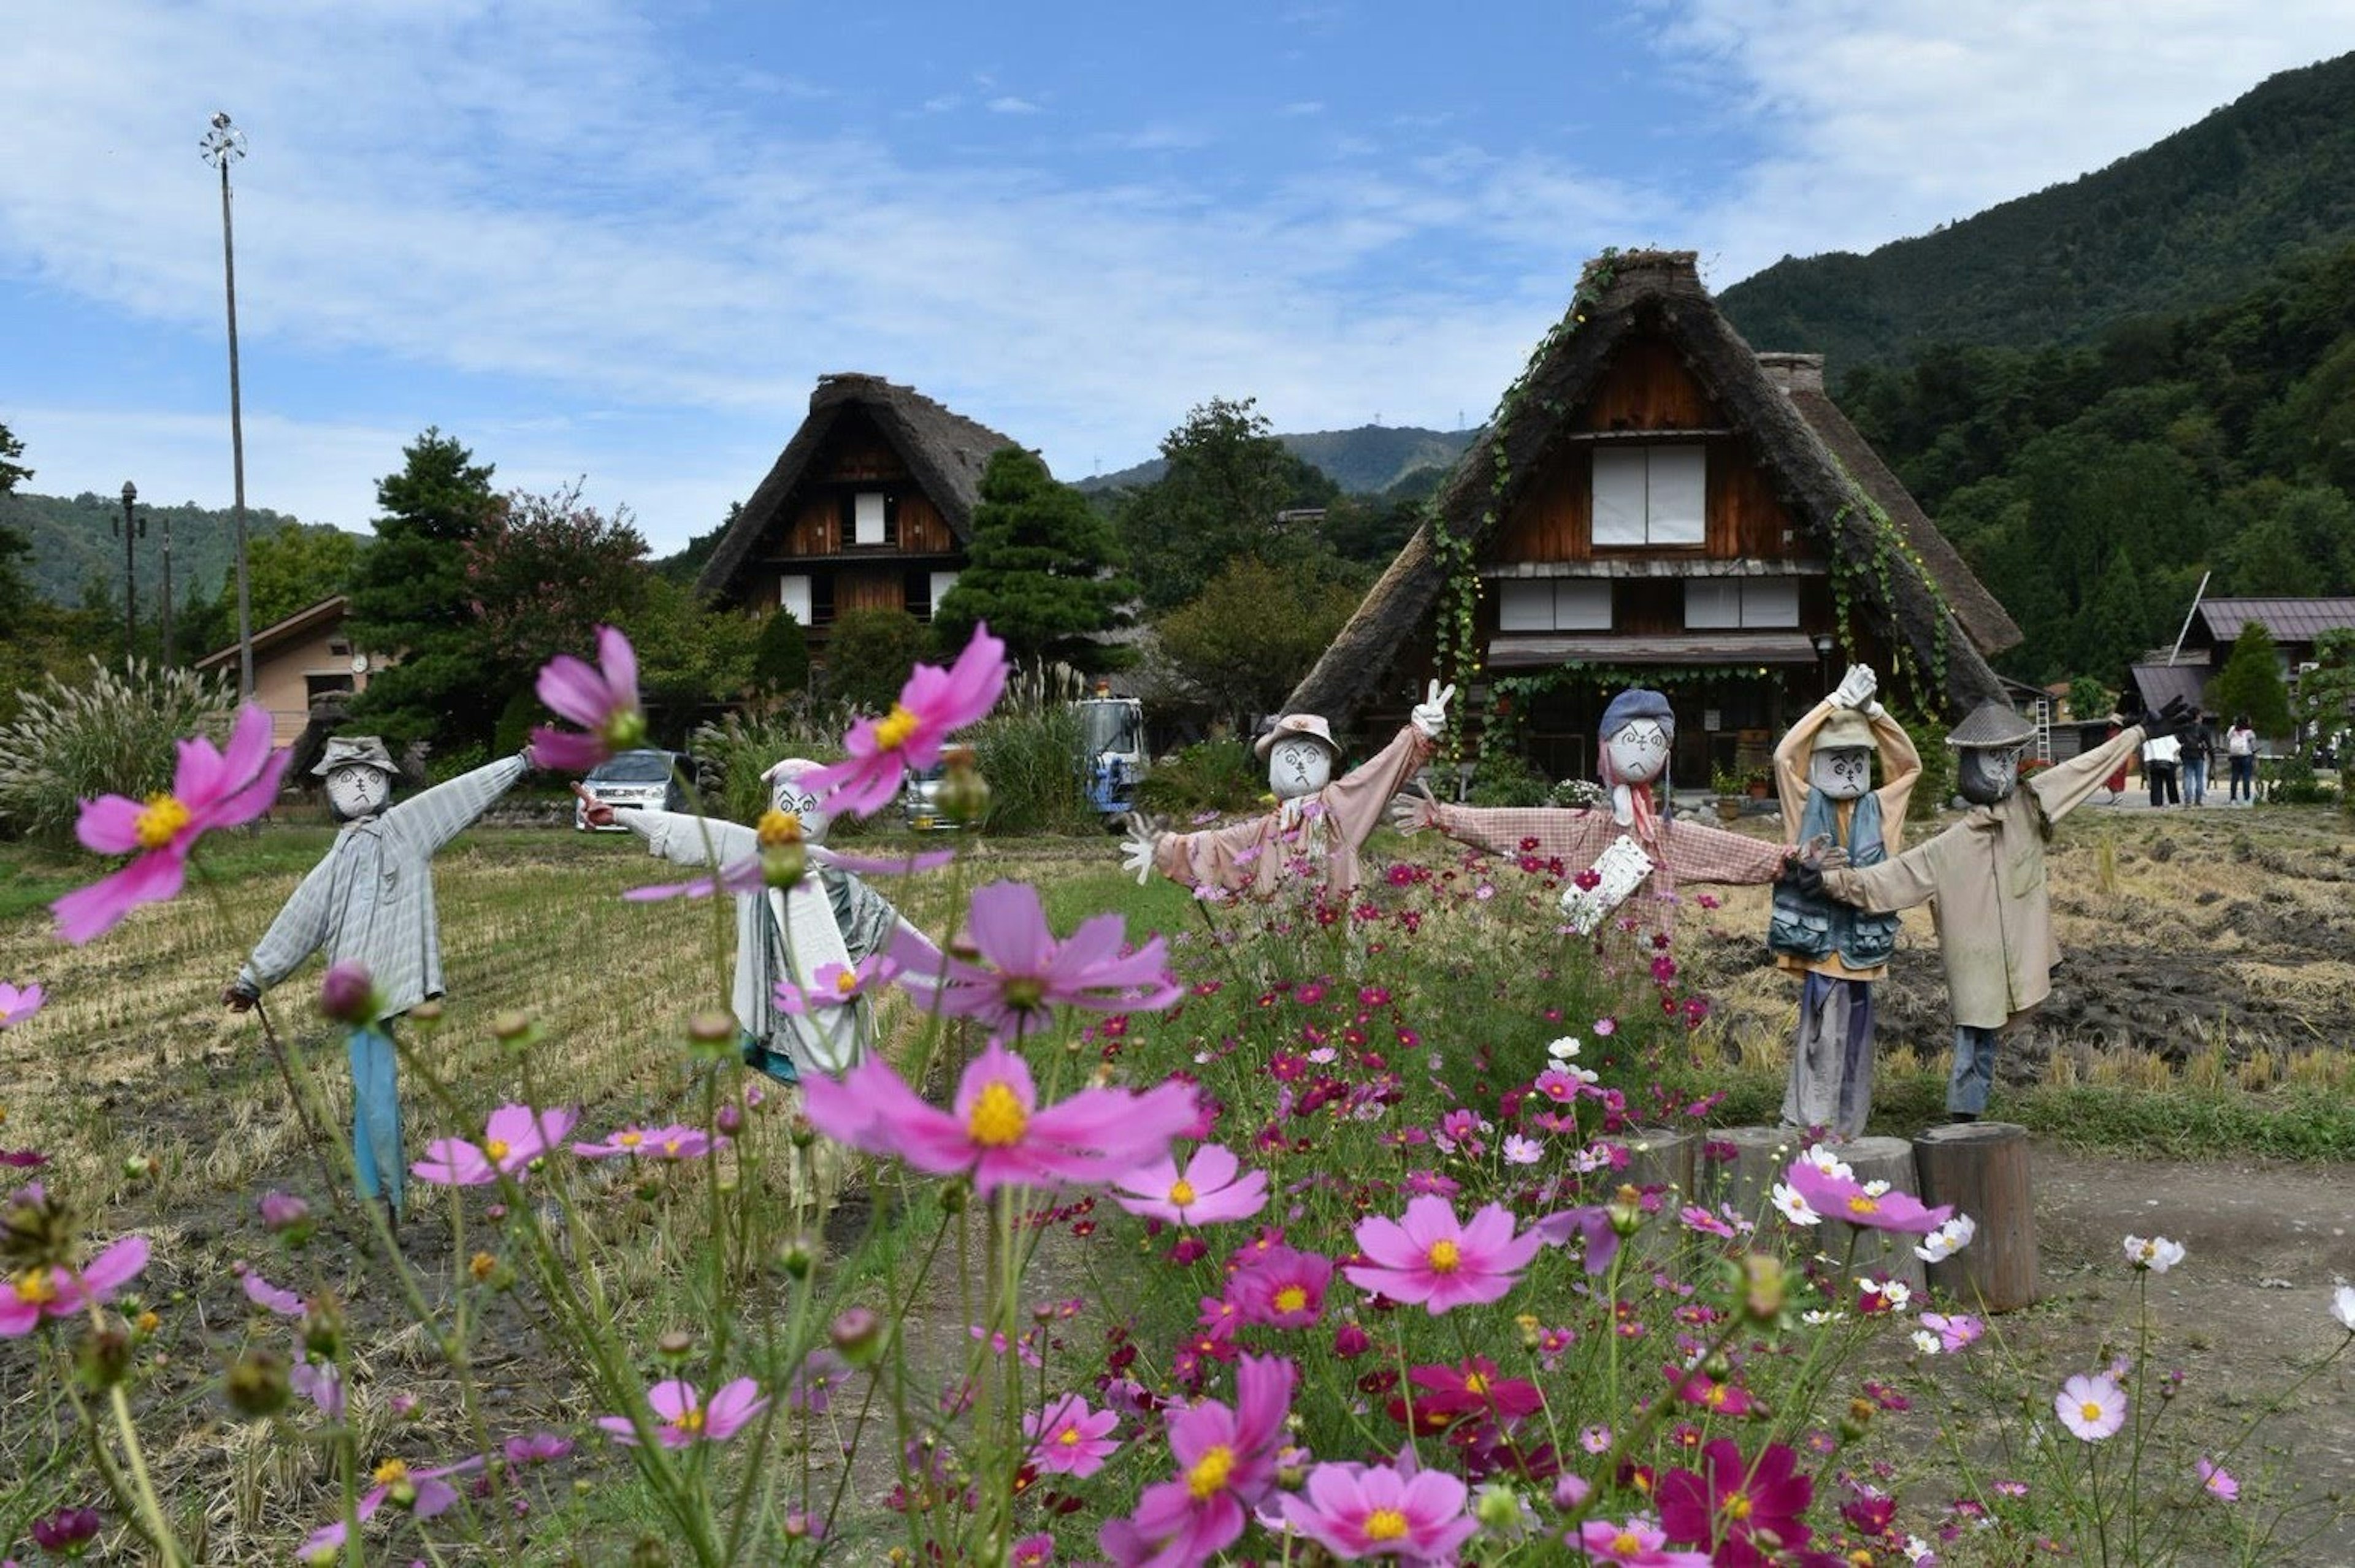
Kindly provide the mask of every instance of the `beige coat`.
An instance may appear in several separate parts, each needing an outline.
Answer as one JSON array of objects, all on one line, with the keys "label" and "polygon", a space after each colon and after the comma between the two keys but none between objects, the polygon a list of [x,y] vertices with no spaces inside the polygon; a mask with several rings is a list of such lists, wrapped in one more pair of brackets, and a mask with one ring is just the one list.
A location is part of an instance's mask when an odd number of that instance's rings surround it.
[{"label": "beige coat", "polygon": [[1876,912],[1901,910],[1935,898],[1934,915],[1955,1024],[1994,1029],[2041,1003],[2050,993],[2050,973],[2060,957],[2051,922],[2046,872],[2045,829],[2087,798],[2122,758],[2132,755],[2144,738],[2139,727],[2127,729],[2098,748],[2028,778],[1999,804],[1974,808],[1962,822],[1922,845],[1872,868],[1826,872],[1824,887],[1831,896]]},{"label": "beige coat", "polygon": [[[1893,857],[1902,850],[1906,813],[1923,771],[1919,753],[1902,725],[1885,710],[1869,719],[1875,740],[1882,784],[1874,791],[1881,810],[1881,841],[1887,855]],[[1773,761],[1786,842],[1795,846],[1811,792],[1809,771],[1816,736],[1838,709],[1827,699],[1793,725],[1775,749]],[[1774,955],[1778,967],[1792,973],[1817,973],[1837,978],[1876,980],[1886,975],[1886,965],[1852,970],[1837,952],[1812,962],[1783,952]],[[1843,845],[1849,834],[1854,802],[1839,802],[1835,805],[1836,820]]]}]

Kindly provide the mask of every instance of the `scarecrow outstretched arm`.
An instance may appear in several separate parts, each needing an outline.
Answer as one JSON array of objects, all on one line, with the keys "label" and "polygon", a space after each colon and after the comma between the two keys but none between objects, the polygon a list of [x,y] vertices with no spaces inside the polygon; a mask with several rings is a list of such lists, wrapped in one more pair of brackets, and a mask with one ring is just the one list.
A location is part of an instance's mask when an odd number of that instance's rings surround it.
[{"label": "scarecrow outstretched arm", "polygon": [[2048,819],[2056,822],[2088,798],[2123,759],[2137,754],[2146,734],[2140,726],[2128,727],[2099,747],[2042,771],[2025,781],[2024,786],[2033,791]]},{"label": "scarecrow outstretched arm", "polygon": [[258,995],[280,983],[325,943],[330,929],[334,854],[330,852],[305,875],[238,973],[236,988]]},{"label": "scarecrow outstretched arm", "polygon": [[1432,755],[1435,745],[1410,724],[1380,752],[1329,784],[1322,795],[1337,839],[1359,846],[1369,837],[1391,801]]},{"label": "scarecrow outstretched arm", "polygon": [[739,861],[759,852],[759,837],[753,829],[737,824],[668,811],[620,808],[614,812],[614,820],[646,840],[650,853],[677,864],[694,867],[715,867]]},{"label": "scarecrow outstretched arm", "polygon": [[406,838],[430,858],[468,827],[521,778],[527,765],[521,754],[501,759],[438,784],[389,807],[383,815],[385,831]]},{"label": "scarecrow outstretched arm", "polygon": [[1584,868],[1619,830],[1607,811],[1582,808],[1484,808],[1440,803],[1434,807],[1435,826],[1448,837],[1498,855],[1520,854],[1524,843],[1533,843],[1532,853],[1548,858],[1558,857],[1577,868]]},{"label": "scarecrow outstretched arm", "polygon": [[1899,856],[1868,868],[1835,869],[1822,872],[1822,887],[1830,897],[1872,912],[1891,912],[1927,901],[1937,893],[1936,854],[1947,836],[1981,831],[1968,821]]}]

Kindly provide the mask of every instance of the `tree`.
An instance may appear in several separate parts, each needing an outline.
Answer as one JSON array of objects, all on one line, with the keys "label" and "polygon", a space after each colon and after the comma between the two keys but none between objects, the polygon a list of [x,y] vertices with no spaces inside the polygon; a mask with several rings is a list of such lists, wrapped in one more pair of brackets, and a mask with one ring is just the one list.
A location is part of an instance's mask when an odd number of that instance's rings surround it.
[{"label": "tree", "polygon": [[934,633],[943,646],[963,645],[977,622],[986,622],[1018,665],[1052,656],[1086,670],[1103,667],[1110,649],[1088,637],[1116,625],[1120,607],[1135,592],[1135,585],[1113,575],[1122,555],[1114,530],[1081,493],[1054,480],[1038,454],[1008,446],[993,454],[982,476],[969,552],[969,563],[933,612]]},{"label": "tree", "polygon": [[1252,400],[1214,400],[1195,409],[1159,445],[1167,467],[1160,479],[1130,494],[1119,507],[1118,524],[1148,610],[1165,611],[1195,599],[1226,563],[1247,553],[1278,567],[1330,556],[1316,530],[1278,521],[1284,511],[1327,507],[1339,496],[1338,485],[1283,445]]},{"label": "tree", "polygon": [[915,663],[931,656],[933,642],[924,624],[904,610],[875,608],[847,610],[836,618],[826,650],[825,677],[827,692],[865,712],[882,715],[896,701]]},{"label": "tree", "polygon": [[[14,635],[31,601],[33,592],[17,559],[30,556],[31,542],[19,529],[0,523],[0,635]],[[32,471],[14,461],[23,453],[22,443],[4,425],[0,425],[0,498],[11,495],[18,485],[32,476]]]},{"label": "tree", "polygon": [[779,607],[761,622],[752,656],[751,682],[755,688],[770,698],[778,699],[798,695],[807,688],[812,666],[806,634],[798,620],[788,611]]},{"label": "tree", "polygon": [[[265,627],[346,589],[354,576],[363,542],[358,537],[332,527],[296,524],[250,537],[248,546],[250,618],[254,628]],[[234,624],[236,596],[233,574],[224,580],[218,601],[228,622]],[[196,647],[197,657],[212,650],[213,644]]]},{"label": "tree", "polygon": [[641,567],[645,580],[639,606],[615,623],[632,640],[638,656],[641,691],[658,735],[679,744],[709,708],[740,699],[752,683],[757,631],[753,618],[739,611],[701,604],[689,588]]},{"label": "tree", "polygon": [[2207,706],[2228,720],[2245,714],[2259,734],[2280,737],[2291,732],[2292,720],[2277,646],[2264,624],[2254,619],[2244,623],[2222,669],[2208,688]]},{"label": "tree", "polygon": [[579,480],[544,496],[517,490],[460,548],[469,587],[469,607],[489,656],[512,679],[531,672],[556,652],[587,653],[597,624],[624,625],[645,604],[652,574],[644,563],[647,546],[623,507],[610,519],[581,501]]},{"label": "tree", "polygon": [[1273,712],[1329,644],[1361,599],[1359,586],[1339,574],[1319,575],[1275,566],[1248,555],[1226,565],[1199,598],[1156,623],[1162,654],[1176,674],[1244,733],[1260,716]]},{"label": "tree", "polygon": [[[2337,752],[2343,779],[2355,775],[2355,759],[2346,740],[2350,724],[2355,724],[2355,630],[2339,629],[2322,632],[2315,641],[2316,667],[2300,675],[2295,709],[2309,757],[2318,748],[2328,747]],[[2355,811],[2355,797],[2342,797],[2342,804]]]},{"label": "tree", "polygon": [[505,504],[491,487],[492,465],[475,464],[464,444],[431,427],[404,450],[404,469],[379,481],[376,543],[360,558],[349,591],[354,644],[395,654],[400,661],[374,677],[354,703],[354,713],[395,741],[429,738],[447,750],[487,741],[508,689],[475,630],[473,586],[467,581],[464,545],[492,522]]}]

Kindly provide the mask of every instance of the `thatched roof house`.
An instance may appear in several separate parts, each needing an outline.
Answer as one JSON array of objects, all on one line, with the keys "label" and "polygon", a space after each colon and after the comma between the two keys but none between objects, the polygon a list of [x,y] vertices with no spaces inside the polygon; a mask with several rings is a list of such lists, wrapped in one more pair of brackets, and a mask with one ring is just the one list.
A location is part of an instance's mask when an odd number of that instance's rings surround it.
[{"label": "thatched roof house", "polygon": [[2020,640],[2017,628],[1825,392],[1820,356],[1754,353],[1715,307],[1688,252],[1649,251],[1602,256],[1587,267],[1572,305],[1435,496],[1432,511],[1287,703],[1340,724],[1402,709],[1428,675],[1456,680],[1490,720],[1506,720],[1533,763],[1558,776],[1591,769],[1593,714],[1611,689],[1636,681],[1665,687],[1688,713],[1679,730],[1678,771],[1752,764],[1781,728],[1828,688],[1852,656],[1874,663],[1889,689],[1950,712],[2003,694],[1986,657]]},{"label": "thatched roof house", "polygon": [[698,581],[698,592],[733,603],[785,607],[821,636],[839,612],[855,608],[899,608],[926,619],[964,565],[982,474],[994,453],[1013,443],[1009,438],[908,388],[867,373],[822,375],[812,395],[807,416],[714,550]]}]

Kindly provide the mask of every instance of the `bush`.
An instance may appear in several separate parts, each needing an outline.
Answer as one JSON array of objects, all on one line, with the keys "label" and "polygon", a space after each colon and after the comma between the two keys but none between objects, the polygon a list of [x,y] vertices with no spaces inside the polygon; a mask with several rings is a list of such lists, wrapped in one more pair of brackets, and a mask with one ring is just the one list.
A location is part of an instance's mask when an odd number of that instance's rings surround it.
[{"label": "bush", "polygon": [[689,739],[688,749],[700,764],[697,787],[704,793],[704,808],[709,815],[744,824],[753,823],[771,802],[772,791],[760,775],[778,760],[794,755],[827,763],[842,756],[840,739],[849,725],[849,716],[841,705],[804,699],[765,715],[730,714],[723,720],[699,726]]},{"label": "bush", "polygon": [[1483,807],[1535,807],[1547,805],[1555,785],[1516,752],[1499,749],[1484,751],[1466,797],[1467,804]]},{"label": "bush", "polygon": [[806,635],[799,621],[789,612],[779,608],[762,621],[753,653],[753,683],[758,690],[772,697],[791,697],[804,693],[808,687],[811,665]]},{"label": "bush", "polygon": [[932,638],[925,625],[902,609],[861,609],[844,612],[835,621],[826,653],[824,688],[828,696],[867,713],[884,714],[898,698],[915,663],[932,656]]},{"label": "bush", "polygon": [[120,671],[91,659],[87,684],[70,685],[53,675],[44,677],[42,686],[23,694],[21,712],[0,731],[0,816],[12,831],[51,843],[71,843],[80,800],[110,793],[140,799],[171,787],[176,765],[176,740],[195,734],[224,740],[236,705],[235,688],[225,679],[132,660]]},{"label": "bush", "polygon": [[1079,762],[1082,732],[1076,709],[1060,703],[1001,711],[963,733],[958,739],[974,749],[980,772],[990,786],[991,799],[983,827],[992,834],[1082,832],[1097,821],[1086,799]]},{"label": "bush", "polygon": [[1257,807],[1268,792],[1265,773],[1247,744],[1234,741],[1199,742],[1153,766],[1137,785],[1135,797],[1139,810],[1181,820],[1206,812],[1241,812]]}]

